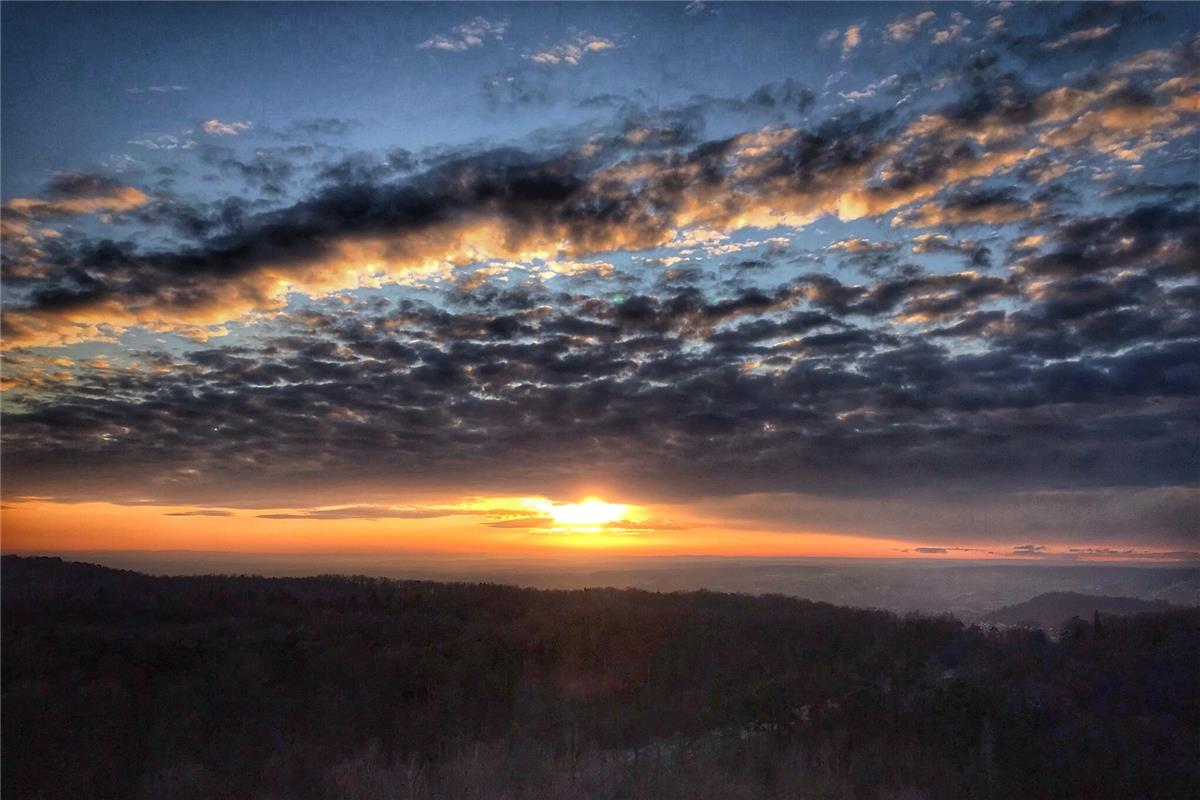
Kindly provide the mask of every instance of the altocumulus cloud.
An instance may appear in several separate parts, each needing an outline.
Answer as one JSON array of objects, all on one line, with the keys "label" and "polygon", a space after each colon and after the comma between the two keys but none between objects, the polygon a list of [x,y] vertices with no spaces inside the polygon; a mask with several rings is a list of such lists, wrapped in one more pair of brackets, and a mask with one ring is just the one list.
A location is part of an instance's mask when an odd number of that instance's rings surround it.
[{"label": "altocumulus cloud", "polygon": [[[464,492],[543,493],[600,478],[643,500],[816,492],[828,501],[796,508],[839,529],[884,530],[884,518],[848,512],[862,494],[891,500],[934,485],[944,496],[908,527],[941,550],[972,520],[945,493],[982,505],[1013,554],[1035,556],[1056,537],[1129,549],[1118,528],[1128,523],[1161,552],[1186,551],[1194,512],[1200,351],[1200,240],[1195,185],[1168,174],[1194,164],[1198,43],[1191,37],[1048,83],[1031,83],[993,54],[951,59],[940,94],[881,83],[832,109],[794,81],[779,80],[742,99],[699,98],[669,109],[599,97],[588,108],[614,110],[613,119],[582,132],[543,133],[535,145],[414,152],[317,151],[311,142],[242,154],[236,138],[189,147],[189,156],[237,189],[207,205],[134,181],[70,172],[4,207],[5,491],[79,499],[130,496],[215,507],[254,494],[269,508],[291,508],[308,493],[328,490],[330,505],[287,512],[288,518],[427,518],[444,510],[345,504],[389,486],[461,486]],[[141,332],[189,336],[186,347],[139,346],[87,364],[68,349]],[[424,49],[462,52],[506,35],[506,24],[476,19],[421,42]],[[970,34],[966,19],[894,19],[889,41],[943,36],[948,51]],[[527,52],[566,67],[609,49],[613,41],[582,35]],[[1115,29],[1066,41],[1060,51],[1118,40],[1134,21],[1080,18],[1046,42],[1098,27]],[[1063,533],[1036,530],[1002,507],[1031,496]],[[878,32],[854,25],[835,31],[828,44],[848,54]],[[1096,501],[1115,511],[1088,533],[1070,519]],[[715,114],[746,121],[746,129],[720,137],[705,134]],[[1085,201],[1105,169],[1121,173],[1099,202]],[[65,364],[51,364],[39,347],[68,347]],[[337,122],[314,124],[311,136],[346,134]],[[869,238],[841,223],[876,223]],[[255,335],[223,338],[227,326],[244,326]],[[820,246],[792,243],[799,230]],[[96,226],[67,229],[85,216]]]}]

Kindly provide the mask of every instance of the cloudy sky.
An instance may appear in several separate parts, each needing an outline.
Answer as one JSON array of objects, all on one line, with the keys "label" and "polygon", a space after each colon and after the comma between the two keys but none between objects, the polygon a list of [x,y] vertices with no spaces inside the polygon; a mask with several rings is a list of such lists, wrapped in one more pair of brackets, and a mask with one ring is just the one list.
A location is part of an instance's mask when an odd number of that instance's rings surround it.
[{"label": "cloudy sky", "polygon": [[3,514],[5,550],[140,549],[670,553],[1161,559],[1197,558],[1200,461],[1200,12],[1195,4],[689,4],[94,5],[3,4]]}]

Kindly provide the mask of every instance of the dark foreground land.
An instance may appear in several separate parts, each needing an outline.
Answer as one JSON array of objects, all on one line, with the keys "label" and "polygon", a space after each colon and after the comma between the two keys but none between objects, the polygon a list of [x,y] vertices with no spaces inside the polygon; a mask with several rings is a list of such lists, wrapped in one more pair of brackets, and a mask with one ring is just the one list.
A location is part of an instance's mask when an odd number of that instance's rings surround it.
[{"label": "dark foreground land", "polygon": [[482,584],[453,584],[360,578],[154,577],[82,564],[5,556],[2,577],[2,743],[0,787],[5,798],[734,798],[1190,798],[1200,796],[1200,609],[1069,621],[1055,638],[1038,629],[982,630],[949,618],[895,615],[782,597],[616,590],[540,591]]}]

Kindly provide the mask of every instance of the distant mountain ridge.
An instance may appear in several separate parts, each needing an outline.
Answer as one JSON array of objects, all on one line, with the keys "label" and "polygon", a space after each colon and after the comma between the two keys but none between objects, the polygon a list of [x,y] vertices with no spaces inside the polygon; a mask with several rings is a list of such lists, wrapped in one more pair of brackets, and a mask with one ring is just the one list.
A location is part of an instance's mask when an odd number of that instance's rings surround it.
[{"label": "distant mountain ridge", "polygon": [[1003,607],[982,616],[981,622],[1016,625],[1031,622],[1045,629],[1056,629],[1073,616],[1090,620],[1094,614],[1109,615],[1128,615],[1176,610],[1182,607],[1160,600],[1146,600],[1130,597],[1091,595],[1073,592],[1048,592],[1036,596],[1025,602]]},{"label": "distant mountain ridge", "polygon": [[[982,615],[1051,591],[1160,600],[1186,607],[1200,606],[1200,565],[1146,566],[1082,563],[1068,565],[956,562],[933,562],[911,559],[868,560],[635,557],[566,561],[551,559],[418,559],[396,554],[326,554],[320,555],[177,552],[75,553],[80,561],[152,575],[258,575],[295,578],[320,574],[364,575],[399,580],[504,584],[542,589],[627,588],[666,592],[707,590],[755,595],[776,594],[860,608],[878,608],[896,612],[949,613],[966,622],[978,621]],[[116,580],[95,575],[92,581]]]}]

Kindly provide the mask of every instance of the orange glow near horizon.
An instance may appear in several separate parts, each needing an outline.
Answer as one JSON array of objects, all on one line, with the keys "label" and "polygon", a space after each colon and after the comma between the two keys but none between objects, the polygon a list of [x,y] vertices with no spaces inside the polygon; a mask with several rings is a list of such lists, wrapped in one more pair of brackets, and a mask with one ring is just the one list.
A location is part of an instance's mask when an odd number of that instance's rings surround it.
[{"label": "orange glow near horizon", "polygon": [[[569,504],[541,498],[486,498],[463,502],[459,512],[428,518],[296,518],[286,509],[222,509],[198,515],[194,506],[120,505],[106,502],[66,503],[38,500],[6,503],[2,512],[3,534],[0,544],[6,552],[59,552],[117,550],[179,550],[281,553],[360,551],[435,553],[523,554],[584,553],[664,555],[897,556],[896,549],[906,543],[824,533],[784,533],[746,529],[689,518],[681,509],[616,504],[590,497]],[[669,523],[661,520],[662,511],[671,514]]]},{"label": "orange glow near horizon", "polygon": [[423,555],[551,556],[555,555],[656,556],[707,555],[715,556],[964,559],[996,558],[1005,545],[983,543],[977,551],[922,555],[913,549],[924,543],[830,531],[776,530],[744,520],[700,518],[686,506],[643,506],[612,503],[590,496],[575,502],[556,502],[543,497],[505,498],[471,498],[457,503],[425,507],[392,507],[373,517],[364,516],[366,506],[330,506],[297,513],[295,509],[198,509],[194,506],[127,505],[104,502],[65,503],[42,499],[7,501],[0,512],[4,553],[63,553],[95,551],[177,551],[303,554],[366,552]]}]

